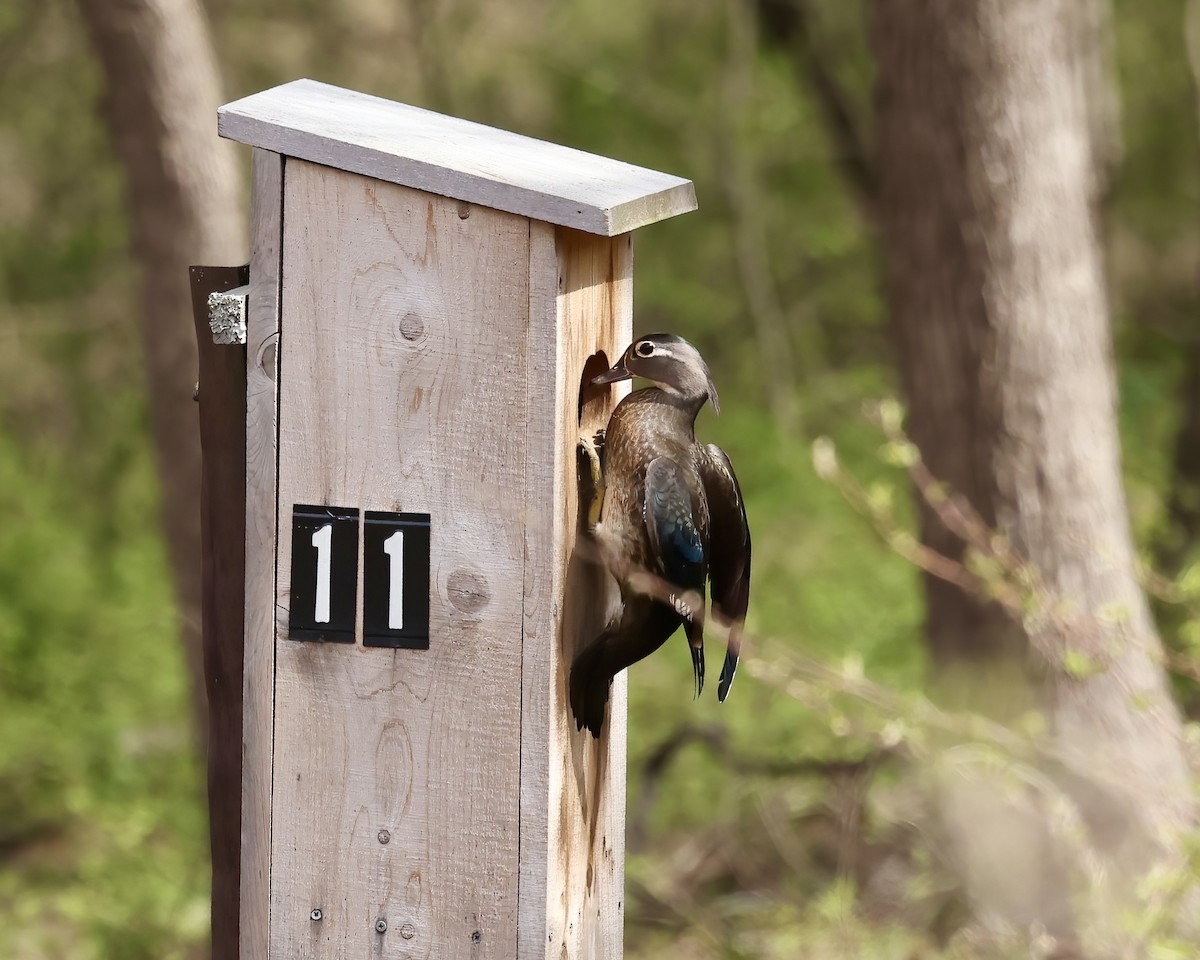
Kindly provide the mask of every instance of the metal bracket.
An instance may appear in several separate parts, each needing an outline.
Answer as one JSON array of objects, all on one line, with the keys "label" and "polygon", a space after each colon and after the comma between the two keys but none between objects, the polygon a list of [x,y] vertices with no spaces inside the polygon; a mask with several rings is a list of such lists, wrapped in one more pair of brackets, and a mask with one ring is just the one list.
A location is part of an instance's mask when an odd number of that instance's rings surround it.
[{"label": "metal bracket", "polygon": [[208,306],[209,324],[215,344],[247,344],[247,325],[246,321],[249,284],[223,292],[213,292],[208,295]]}]

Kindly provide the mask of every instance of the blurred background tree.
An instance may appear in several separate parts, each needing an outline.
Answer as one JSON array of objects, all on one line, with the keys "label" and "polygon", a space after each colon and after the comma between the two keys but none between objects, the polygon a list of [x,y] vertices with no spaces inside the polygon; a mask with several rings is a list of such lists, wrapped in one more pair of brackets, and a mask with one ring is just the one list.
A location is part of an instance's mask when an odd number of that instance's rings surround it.
[{"label": "blurred background tree", "polygon": [[[689,176],[696,181],[701,211],[648,230],[638,243],[637,329],[670,329],[693,339],[711,361],[727,412],[699,424],[738,464],[757,541],[751,628],[763,657],[728,704],[688,700],[688,659],[665,652],[632,669],[627,954],[691,957],[982,956],[978,928],[949,866],[923,758],[965,753],[929,731],[955,726],[922,700],[936,602],[908,546],[936,527],[910,495],[903,439],[885,439],[862,407],[909,384],[913,431],[934,470],[959,488],[1029,556],[1046,561],[993,490],[972,480],[988,450],[955,443],[960,404],[936,413],[917,403],[915,385],[979,384],[996,368],[977,338],[944,353],[931,341],[956,318],[945,310],[904,320],[895,295],[899,203],[920,204],[955,237],[951,192],[966,189],[953,162],[921,168],[905,124],[925,117],[961,133],[965,155],[985,148],[996,127],[960,123],[974,89],[937,82],[936,60],[907,106],[872,96],[877,77],[910,76],[942,33],[913,36],[922,14],[949,33],[945,5],[816,1],[508,0],[207,1],[225,100],[305,75]],[[203,35],[190,4],[10,0],[0,14],[0,647],[0,956],[162,958],[203,956],[208,906],[205,823],[181,627],[190,627],[181,544],[159,517],[180,518],[189,462],[180,399],[191,394],[189,310],[157,315],[157,283],[186,283],[163,264],[242,259],[246,238],[226,221],[193,234],[186,223],[230,209],[226,176],[161,144],[215,130],[210,81],[187,65]],[[1076,123],[1086,108],[1102,172],[1085,198],[1095,209],[1114,341],[1122,472],[1135,552],[1160,566],[1159,596],[1196,601],[1196,404],[1199,124],[1183,9],[1170,0],[1115,0],[1108,34],[1103,2],[1076,0],[1078,23],[1054,28],[1075,53],[1081,91],[1059,123]],[[1164,602],[1156,610],[1181,695],[1194,709],[1198,629],[1188,606]],[[110,54],[141,10],[187,49],[149,44],[158,66]],[[146,101],[137,109],[177,126],[128,133],[119,113],[150,66],[176,99]],[[1007,258],[974,253],[970,291],[995,292],[989,272],[1036,253],[1019,247]],[[809,466],[809,441],[825,434],[837,442],[836,483],[824,483]],[[1018,418],[1009,439],[1050,456],[1061,422],[1039,435]],[[1157,919],[1136,933],[1166,956],[1189,956]],[[1081,183],[1066,183],[1052,197],[1078,223]],[[1002,335],[1001,319],[967,309],[962,327]],[[994,237],[997,198],[984,193],[981,238]],[[1148,892],[1156,909],[1176,894],[1168,878]],[[929,256],[912,248],[913,270],[937,280]],[[1088,319],[1102,348],[1104,296]],[[893,345],[907,329],[930,358]],[[889,172],[875,158],[882,150],[909,159]],[[165,182],[177,199],[157,202],[146,192]],[[198,171],[187,184],[171,180],[170,165]],[[963,28],[961,43],[986,44],[989,35]],[[1007,27],[1008,5],[993,4],[996,30]],[[136,216],[161,202],[156,228]],[[1108,36],[1116,82],[1104,77]]]},{"label": "blurred background tree", "polygon": [[200,636],[200,522],[195,506],[200,496],[200,454],[196,411],[188,385],[197,367],[195,335],[177,320],[191,309],[186,273],[189,264],[245,260],[247,244],[233,145],[213,137],[209,118],[220,102],[216,61],[204,15],[194,0],[78,0],[92,48],[104,72],[104,112],[114,153],[124,169],[125,208],[131,232],[130,251],[139,265],[141,285],[139,309],[153,442],[162,497],[162,525],[167,545],[199,736],[207,729]]},{"label": "blurred background tree", "polygon": [[[1025,592],[1010,600],[926,574],[926,625],[940,700],[1011,720],[1040,709],[1058,754],[1049,774],[1072,799],[1087,830],[1088,848],[1123,882],[1135,883],[1156,862],[1183,864],[1173,843],[1160,849],[1161,835],[1191,826],[1191,791],[1178,711],[1168,691],[1161,644],[1139,583],[1120,472],[1109,319],[1096,204],[1105,191],[1115,150],[1109,108],[1112,98],[1102,37],[1107,24],[1081,21],[1097,4],[981,0],[873,4],[872,35],[877,61],[879,219],[888,266],[888,298],[910,416],[910,433],[931,473],[953,493],[932,491],[920,501],[921,542],[986,582],[989,564],[1001,567]],[[1078,940],[1085,924],[1094,939],[1110,908],[1071,906],[1070,852],[1048,832],[1026,796],[1006,796],[1004,779],[974,772],[942,777],[939,805],[975,914],[994,913],[1023,927],[1038,923],[1058,937]],[[990,534],[971,537],[950,497],[963,496]]]}]

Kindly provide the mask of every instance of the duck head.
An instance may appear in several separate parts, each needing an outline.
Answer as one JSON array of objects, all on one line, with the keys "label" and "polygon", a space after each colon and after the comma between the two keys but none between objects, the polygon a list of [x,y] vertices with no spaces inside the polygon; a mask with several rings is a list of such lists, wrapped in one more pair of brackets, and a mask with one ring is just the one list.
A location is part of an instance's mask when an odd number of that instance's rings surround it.
[{"label": "duck head", "polygon": [[719,413],[719,399],[708,368],[699,351],[683,338],[671,334],[655,333],[636,339],[611,369],[592,379],[593,384],[607,384],[635,377],[643,378],[668,394],[678,397],[698,410],[706,400],[710,401],[715,412]]}]

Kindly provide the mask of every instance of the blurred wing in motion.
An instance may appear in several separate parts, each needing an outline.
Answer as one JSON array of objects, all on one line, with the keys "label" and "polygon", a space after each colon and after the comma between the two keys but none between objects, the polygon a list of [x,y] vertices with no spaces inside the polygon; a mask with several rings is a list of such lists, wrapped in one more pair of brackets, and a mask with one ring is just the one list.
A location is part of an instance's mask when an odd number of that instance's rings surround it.
[{"label": "blurred wing in motion", "polygon": [[740,654],[742,628],[748,607],[751,563],[751,539],[741,491],[728,456],[717,445],[709,444],[703,448],[700,470],[710,514],[709,578],[711,583],[713,614],[718,622],[729,629],[728,649],[718,684],[718,700],[725,701],[733,681]]}]

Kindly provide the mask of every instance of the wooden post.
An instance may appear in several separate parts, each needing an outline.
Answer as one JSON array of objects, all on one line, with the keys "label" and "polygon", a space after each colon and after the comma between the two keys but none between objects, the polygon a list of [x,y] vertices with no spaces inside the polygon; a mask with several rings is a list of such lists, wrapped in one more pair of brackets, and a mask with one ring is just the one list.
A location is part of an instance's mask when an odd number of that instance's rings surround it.
[{"label": "wooden post", "polygon": [[602,629],[612,586],[573,550],[580,523],[575,441],[604,424],[617,396],[583,384],[632,339],[632,229],[695,208],[689,181],[318,83],[299,80],[228,105],[218,113],[221,134],[255,146],[254,235],[248,316],[246,627],[241,957],[620,957],[623,911],[625,704],[623,681],[615,683],[608,725],[600,741],[576,732],[564,695],[573,650]]},{"label": "wooden post", "polygon": [[243,665],[244,514],[238,508],[246,480],[244,452],[246,355],[244,346],[217,345],[209,325],[209,296],[247,283],[247,267],[217,267],[193,266],[189,274],[198,347],[199,379],[197,393],[202,458],[201,515],[202,541],[202,639],[208,711],[207,769],[212,877],[212,949],[214,957],[233,956],[239,947],[240,822]]}]

